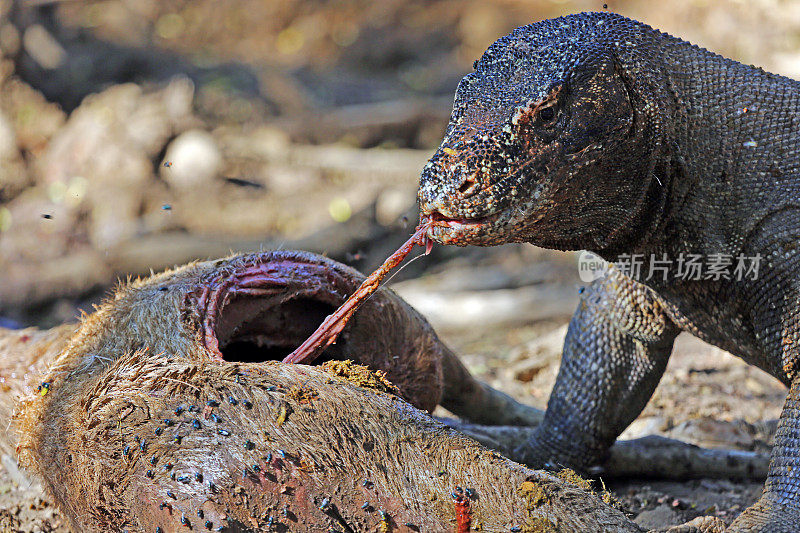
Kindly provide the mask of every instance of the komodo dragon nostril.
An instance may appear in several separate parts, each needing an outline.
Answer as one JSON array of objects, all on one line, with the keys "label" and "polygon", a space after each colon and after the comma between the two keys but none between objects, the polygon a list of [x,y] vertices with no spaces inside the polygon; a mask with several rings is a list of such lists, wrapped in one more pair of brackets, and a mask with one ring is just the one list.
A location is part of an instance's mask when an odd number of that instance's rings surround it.
[{"label": "komodo dragon nostril", "polygon": [[460,186],[458,188],[459,194],[466,195],[474,191],[478,184],[478,183],[474,175],[467,175],[464,179]]}]

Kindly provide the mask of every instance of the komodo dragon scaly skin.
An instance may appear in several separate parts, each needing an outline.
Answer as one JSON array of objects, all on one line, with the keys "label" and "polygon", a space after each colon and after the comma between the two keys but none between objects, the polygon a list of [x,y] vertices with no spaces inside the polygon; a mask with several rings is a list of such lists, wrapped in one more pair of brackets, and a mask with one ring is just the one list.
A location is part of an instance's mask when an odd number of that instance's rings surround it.
[{"label": "komodo dragon scaly skin", "polygon": [[[780,420],[764,495],[729,527],[730,532],[800,532],[800,378],[798,297],[800,293],[800,153],[800,86],[799,82],[729,60],[629,19],[609,13],[583,13],[523,26],[492,45],[459,84],[445,139],[423,171],[418,195],[422,214],[435,222],[429,236],[442,244],[483,245],[523,242],[565,250],[589,249],[609,261],[620,261],[622,254],[644,254],[643,274],[649,271],[650,257],[673,260],[668,279],[634,280],[613,265],[606,276],[588,286],[568,329],[561,366],[544,420],[532,442],[520,443],[531,466],[564,465],[585,469],[601,462],[613,441],[643,409],[663,373],[676,335],[684,330],[737,355],[781,380],[791,388]],[[761,257],[759,272],[744,279],[680,279],[676,271],[681,254]]]}]

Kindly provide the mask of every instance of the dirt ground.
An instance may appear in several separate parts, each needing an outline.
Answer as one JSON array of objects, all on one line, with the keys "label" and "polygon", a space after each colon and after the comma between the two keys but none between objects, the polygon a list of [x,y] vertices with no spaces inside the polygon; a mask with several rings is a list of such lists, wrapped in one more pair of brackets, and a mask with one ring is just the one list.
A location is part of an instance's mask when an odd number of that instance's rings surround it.
[{"label": "dirt ground", "polygon": [[[323,253],[368,272],[404,240],[416,215],[414,204],[418,172],[442,136],[456,83],[487,45],[516,26],[546,17],[608,7],[736,59],[795,77],[800,76],[800,2],[787,0],[650,2],[646,1],[366,1],[332,2],[242,0],[227,3],[224,11],[216,0],[64,2],[13,15],[11,0],[0,0],[0,327],[53,326],[91,309],[117,281],[195,259],[269,247],[300,248]],[[526,403],[543,408],[556,375],[565,328],[577,300],[578,281],[575,255],[515,245],[491,249],[437,249],[403,269],[390,284],[424,315],[477,376]],[[682,335],[655,396],[622,438],[658,434],[709,447],[769,451],[768,432],[778,414],[787,390],[774,379],[731,355]],[[685,481],[607,480],[607,485],[634,519],[646,528],[663,528],[708,513],[730,521],[760,495],[761,481],[698,479]],[[0,531],[68,531],[59,513],[8,456],[0,464]]]}]

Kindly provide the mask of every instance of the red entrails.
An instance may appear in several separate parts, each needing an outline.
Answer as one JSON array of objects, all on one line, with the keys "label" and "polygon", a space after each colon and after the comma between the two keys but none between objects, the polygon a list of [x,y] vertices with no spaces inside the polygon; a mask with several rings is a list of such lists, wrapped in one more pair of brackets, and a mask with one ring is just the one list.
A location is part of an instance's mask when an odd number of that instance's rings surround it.
[{"label": "red entrails", "polygon": [[430,251],[432,243],[427,236],[431,221],[423,217],[412,236],[376,270],[370,274],[352,295],[332,314],[327,317],[311,336],[289,355],[283,359],[283,363],[291,363],[310,364],[330,345],[334,342],[356,309],[378,289],[380,284],[390,271],[400,264],[416,245],[425,246],[427,255]]}]

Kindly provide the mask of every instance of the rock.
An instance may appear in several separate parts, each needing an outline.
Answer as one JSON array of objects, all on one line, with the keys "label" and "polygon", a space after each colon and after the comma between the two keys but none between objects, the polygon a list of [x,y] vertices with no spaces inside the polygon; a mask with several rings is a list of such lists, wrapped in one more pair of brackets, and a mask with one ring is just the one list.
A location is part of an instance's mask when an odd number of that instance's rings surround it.
[{"label": "rock", "polygon": [[2,50],[2,54],[8,57],[14,57],[19,51],[21,38],[18,30],[12,23],[5,23],[0,26],[0,50]]},{"label": "rock", "polygon": [[662,504],[653,509],[644,511],[634,518],[634,522],[646,529],[662,528],[665,526],[677,525],[681,523],[681,518],[668,504]]},{"label": "rock", "polygon": [[37,24],[33,24],[26,29],[22,37],[22,41],[24,49],[32,58],[37,63],[44,69],[51,70],[58,68],[66,59],[67,53],[58,41],[41,25]]},{"label": "rock", "polygon": [[165,154],[164,163],[160,168],[162,178],[171,186],[180,191],[188,191],[200,189],[210,185],[222,169],[222,154],[213,136],[204,130],[194,129],[183,133],[170,144]]},{"label": "rock", "polygon": [[174,125],[179,125],[183,122],[192,120],[192,109],[194,94],[194,83],[188,78],[184,76],[178,76],[171,81],[167,87],[162,91],[163,97],[162,99],[165,112]]},{"label": "rock", "polygon": [[634,439],[643,437],[649,435],[664,435],[665,430],[669,424],[668,420],[662,416],[651,416],[647,417],[640,417],[633,421],[624,432],[620,435],[619,439]]},{"label": "rock", "polygon": [[[75,234],[75,227],[77,220],[77,211],[63,203],[54,203],[43,188],[33,187],[24,191],[3,207],[6,211],[6,226],[0,234],[0,270],[6,275],[13,271],[15,264],[29,264],[35,262],[49,262],[67,254],[70,250],[70,240]],[[35,272],[28,272],[28,276],[36,276]],[[6,277],[4,283],[12,282]]]},{"label": "rock", "polygon": [[692,533],[696,532],[709,533],[724,533],[727,527],[724,521],[716,517],[710,516],[700,516],[684,524],[667,529],[665,533]]},{"label": "rock", "polygon": [[10,121],[15,132],[16,142],[20,150],[27,152],[36,158],[42,155],[49,141],[63,126],[66,120],[66,115],[57,105],[49,102],[37,91],[19,79],[12,77],[3,84],[0,96],[0,106]]}]

